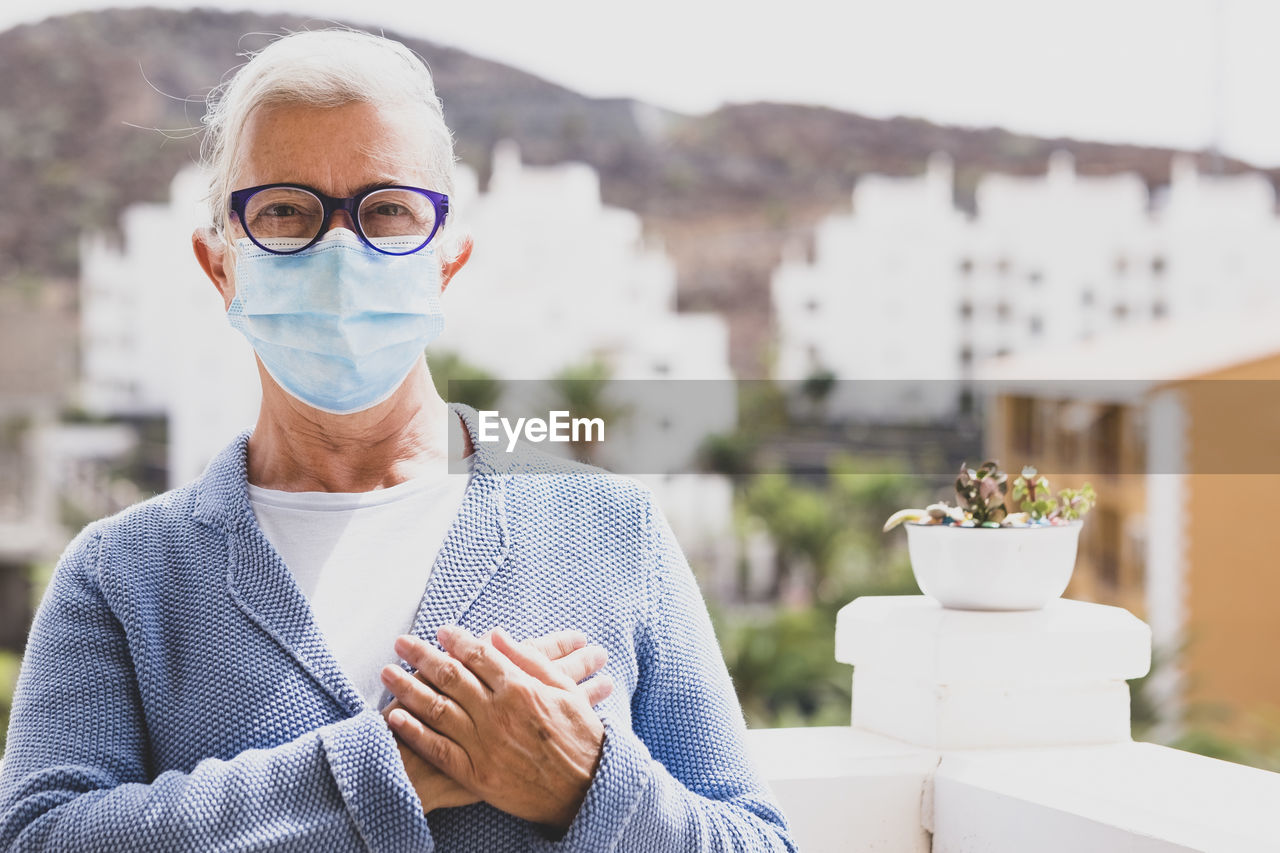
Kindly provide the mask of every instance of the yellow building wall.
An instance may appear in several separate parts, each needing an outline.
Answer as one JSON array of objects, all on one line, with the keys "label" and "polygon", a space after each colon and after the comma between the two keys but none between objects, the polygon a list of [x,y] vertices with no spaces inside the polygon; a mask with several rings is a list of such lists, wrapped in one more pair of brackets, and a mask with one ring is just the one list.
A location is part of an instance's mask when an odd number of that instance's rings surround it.
[{"label": "yellow building wall", "polygon": [[[1145,616],[1145,551],[1143,510],[1145,505],[1144,448],[1136,412],[1140,401],[1132,405],[1106,404],[1115,408],[1117,441],[1107,453],[1100,452],[1099,442],[1089,429],[1079,431],[1071,429],[1066,409],[1076,401],[1020,398],[1018,394],[995,397],[987,414],[986,457],[998,460],[1011,477],[1016,477],[1025,464],[1034,464],[1049,480],[1054,491],[1091,484],[1099,496],[1095,512],[1087,517],[1081,535],[1076,567],[1066,597],[1125,607],[1141,618]],[[1029,430],[1025,407],[1029,404],[1035,407]]]},{"label": "yellow building wall", "polygon": [[[1280,538],[1280,380],[1279,354],[1167,385],[1178,393],[1186,406],[1188,457],[1184,482],[1185,644],[1178,661],[1185,678],[1185,696],[1193,724],[1215,719],[1231,728],[1280,727]],[[1145,619],[1145,401],[1119,406],[1115,456],[1101,459],[1098,444],[1064,429],[1064,413],[1072,401],[1035,399],[1033,418],[1017,395],[1000,395],[990,402],[987,424],[987,458],[997,458],[1012,477],[1026,463],[1035,463],[1056,489],[1090,480],[1099,494],[1098,506],[1082,530],[1080,552],[1067,597],[1122,606]],[[1115,523],[1102,523],[1108,511]]]},{"label": "yellow building wall", "polygon": [[1280,382],[1259,382],[1255,392],[1246,380],[1280,380],[1279,354],[1174,385],[1185,401],[1189,418],[1190,472],[1186,480],[1186,573],[1187,634],[1183,657],[1189,707],[1193,713],[1226,709],[1234,712],[1227,725],[1243,725],[1262,716],[1280,723],[1280,667],[1275,663],[1280,645],[1280,514],[1273,511],[1280,499]]}]

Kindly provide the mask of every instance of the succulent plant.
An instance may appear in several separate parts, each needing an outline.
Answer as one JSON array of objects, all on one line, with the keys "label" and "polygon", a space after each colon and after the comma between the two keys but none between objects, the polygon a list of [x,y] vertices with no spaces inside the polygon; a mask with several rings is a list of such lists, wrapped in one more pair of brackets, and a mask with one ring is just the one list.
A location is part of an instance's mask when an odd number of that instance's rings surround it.
[{"label": "succulent plant", "polygon": [[1025,466],[1020,477],[1013,482],[1012,497],[1031,520],[1056,519],[1067,521],[1078,520],[1091,509],[1096,502],[1096,495],[1091,485],[1087,483],[1080,489],[1062,489],[1056,497],[1051,493],[1048,480],[1032,466]]},{"label": "succulent plant", "polygon": [[1007,475],[995,461],[986,461],[980,468],[972,469],[962,464],[955,486],[959,506],[968,513],[977,524],[999,523],[1007,513],[1004,501],[1008,490]]},{"label": "succulent plant", "polygon": [[1011,514],[1006,511],[1005,498],[1009,491],[1008,477],[995,461],[987,461],[976,470],[962,464],[955,486],[958,505],[950,508],[945,502],[933,504],[924,509],[910,508],[897,511],[885,523],[883,529],[887,531],[904,522],[922,525],[940,525],[987,528],[1057,526],[1077,521],[1096,504],[1096,495],[1092,486],[1086,482],[1080,489],[1062,489],[1056,496],[1052,494],[1048,480],[1032,466],[1025,466],[1012,485],[1012,498],[1021,511]]},{"label": "succulent plant", "polygon": [[1096,494],[1093,488],[1089,483],[1085,483],[1081,489],[1077,490],[1064,488],[1060,491],[1057,498],[1057,507],[1050,516],[1070,521],[1079,519],[1091,509],[1096,504]]},{"label": "succulent plant", "polygon": [[1047,478],[1039,474],[1034,466],[1024,466],[1020,476],[1013,482],[1012,497],[1022,512],[1027,513],[1030,519],[1046,518],[1056,508],[1057,504],[1050,492],[1050,487]]}]

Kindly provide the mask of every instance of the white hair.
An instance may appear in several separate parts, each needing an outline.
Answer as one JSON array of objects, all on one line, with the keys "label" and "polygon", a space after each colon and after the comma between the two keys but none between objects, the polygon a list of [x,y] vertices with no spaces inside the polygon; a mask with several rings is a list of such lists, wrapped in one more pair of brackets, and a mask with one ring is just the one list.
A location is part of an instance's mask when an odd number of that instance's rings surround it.
[{"label": "white hair", "polygon": [[228,200],[236,176],[241,136],[253,111],[267,105],[299,105],[331,108],[355,102],[395,108],[418,108],[423,121],[427,153],[426,162],[400,165],[407,170],[424,171],[433,184],[428,187],[452,196],[454,187],[454,140],[445,122],[430,70],[419,56],[397,41],[350,29],[325,29],[292,33],[281,37],[256,53],[208,96],[202,152],[203,163],[210,173],[209,209],[214,227],[221,231],[228,223]]}]

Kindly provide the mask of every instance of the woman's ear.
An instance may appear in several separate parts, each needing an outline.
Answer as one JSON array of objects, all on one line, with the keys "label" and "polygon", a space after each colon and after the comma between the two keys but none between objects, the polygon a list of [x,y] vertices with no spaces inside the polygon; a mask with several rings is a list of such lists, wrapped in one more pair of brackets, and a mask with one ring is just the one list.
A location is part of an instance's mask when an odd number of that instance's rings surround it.
[{"label": "woman's ear", "polygon": [[473,247],[473,238],[468,234],[461,237],[457,252],[446,255],[442,261],[442,272],[441,293],[443,293],[453,277],[466,263],[470,258]]},{"label": "woman's ear", "polygon": [[201,267],[217,289],[224,302],[224,310],[228,308],[235,295],[235,285],[228,274],[227,267],[228,252],[227,245],[221,234],[211,227],[200,227],[193,232],[192,241],[193,250]]}]

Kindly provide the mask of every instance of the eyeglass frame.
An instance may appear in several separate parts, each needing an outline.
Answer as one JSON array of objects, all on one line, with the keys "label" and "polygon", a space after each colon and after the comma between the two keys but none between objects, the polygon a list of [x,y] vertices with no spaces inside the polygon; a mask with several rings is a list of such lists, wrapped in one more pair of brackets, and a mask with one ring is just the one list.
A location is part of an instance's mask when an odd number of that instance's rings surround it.
[{"label": "eyeglass frame", "polygon": [[[406,256],[420,251],[428,246],[443,224],[449,212],[449,199],[447,194],[423,188],[406,185],[375,185],[349,197],[333,197],[308,185],[293,183],[273,183],[231,191],[229,203],[229,212],[234,215],[248,238],[260,249],[278,255],[291,255],[304,251],[319,242],[326,233],[326,227],[335,212],[340,209],[347,213],[361,242],[378,252],[394,256]],[[309,192],[319,199],[322,205],[323,215],[317,234],[304,246],[286,251],[269,248],[255,237],[245,223],[245,208],[250,198],[267,189],[297,189]],[[384,190],[404,190],[416,192],[428,198],[436,215],[433,229],[422,244],[408,252],[388,251],[377,246],[364,233],[359,220],[359,206],[369,195]]]}]

